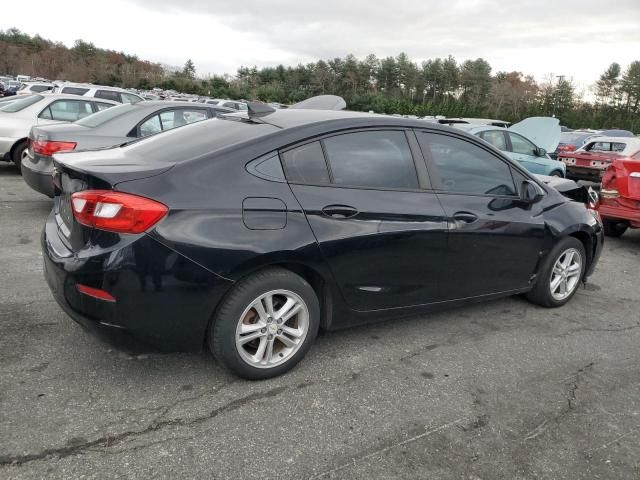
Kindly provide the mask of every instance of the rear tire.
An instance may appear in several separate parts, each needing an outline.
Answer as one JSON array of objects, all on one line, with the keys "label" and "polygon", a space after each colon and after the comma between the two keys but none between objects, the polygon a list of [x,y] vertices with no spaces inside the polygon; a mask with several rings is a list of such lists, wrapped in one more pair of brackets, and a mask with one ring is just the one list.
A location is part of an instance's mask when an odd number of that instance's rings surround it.
[{"label": "rear tire", "polygon": [[563,178],[565,178],[564,177],[563,173],[559,170],[556,170],[552,172],[551,171],[550,176],[554,177]]},{"label": "rear tire", "polygon": [[320,322],[320,309],[318,299],[312,287],[301,277],[288,270],[280,268],[271,268],[252,275],[238,282],[223,300],[214,317],[208,336],[208,345],[215,357],[227,368],[240,377],[252,380],[266,379],[283,374],[295,366],[306,355],[317,335]]},{"label": "rear tire", "polygon": [[628,228],[628,224],[622,221],[611,220],[607,219],[603,219],[604,231],[605,235],[611,237],[620,237],[625,233]]},{"label": "rear tire", "polygon": [[538,273],[536,285],[527,295],[528,300],[535,304],[549,308],[559,307],[565,305],[577,291],[582,280],[587,266],[587,259],[584,246],[579,240],[573,237],[565,237],[554,246],[544,261]]},{"label": "rear tire", "polygon": [[25,156],[28,149],[28,143],[25,141],[21,141],[23,142],[18,143],[14,149],[12,156],[12,161],[17,167],[21,174],[21,166],[23,157]]}]

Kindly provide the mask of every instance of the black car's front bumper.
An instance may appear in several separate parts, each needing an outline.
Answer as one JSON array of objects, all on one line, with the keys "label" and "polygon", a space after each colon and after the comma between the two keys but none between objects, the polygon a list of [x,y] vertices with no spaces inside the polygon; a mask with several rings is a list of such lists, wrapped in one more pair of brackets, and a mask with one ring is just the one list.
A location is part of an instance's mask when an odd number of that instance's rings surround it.
[{"label": "black car's front bumper", "polygon": [[[133,342],[143,343],[164,351],[196,351],[202,349],[209,321],[216,305],[230,286],[231,282],[207,270],[144,234],[128,245],[115,249],[94,245],[81,252],[71,252],[60,238],[53,212],[47,221],[42,237],[42,245],[45,277],[56,300],[67,314],[80,324],[112,343],[125,348]],[[115,301],[106,301],[83,294],[78,289],[79,284],[103,290],[115,297]]]}]

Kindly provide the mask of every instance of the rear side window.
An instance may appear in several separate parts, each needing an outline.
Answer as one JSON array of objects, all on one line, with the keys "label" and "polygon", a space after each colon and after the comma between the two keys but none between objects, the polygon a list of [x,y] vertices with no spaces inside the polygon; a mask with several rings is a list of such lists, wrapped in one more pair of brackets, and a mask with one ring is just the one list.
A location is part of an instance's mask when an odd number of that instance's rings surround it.
[{"label": "rear side window", "polygon": [[141,101],[142,99],[136,95],[131,94],[122,92],[120,93],[122,100],[123,103],[135,103]]},{"label": "rear side window", "polygon": [[67,100],[60,100],[52,103],[40,114],[40,118],[70,122],[73,122],[77,120],[93,114],[93,110],[90,102],[85,101]]},{"label": "rear side window", "polygon": [[313,142],[293,149],[283,153],[282,158],[284,162],[288,180],[295,183],[312,184],[325,184],[329,183],[329,176],[322,148],[319,142]]},{"label": "rear side window", "polygon": [[94,106],[95,105],[98,112],[105,110],[113,106],[112,104],[100,102],[94,102]]},{"label": "rear side window", "polygon": [[511,173],[511,169],[508,164],[480,147],[465,140],[445,135],[422,132],[417,132],[418,139],[423,152],[432,159],[436,171],[435,176],[439,182],[441,189],[449,192],[462,193],[474,195],[516,195],[516,191]]},{"label": "rear side window", "polygon": [[324,139],[323,141],[334,183],[340,185],[344,185],[377,188],[410,189],[415,189],[419,187],[414,161],[404,131],[371,131],[344,134]]},{"label": "rear side window", "polygon": [[88,88],[72,87],[66,87],[62,88],[61,93],[78,95],[82,96],[90,90]]},{"label": "rear side window", "polygon": [[121,95],[120,97],[120,92],[109,90],[97,90],[95,96],[97,98],[101,98],[110,100],[118,102],[122,102]]}]

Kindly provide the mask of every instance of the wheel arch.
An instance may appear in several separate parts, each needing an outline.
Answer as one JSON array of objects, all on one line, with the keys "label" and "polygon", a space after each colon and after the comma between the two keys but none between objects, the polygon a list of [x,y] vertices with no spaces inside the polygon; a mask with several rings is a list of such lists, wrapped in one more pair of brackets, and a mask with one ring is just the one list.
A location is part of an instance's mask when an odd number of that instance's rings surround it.
[{"label": "wheel arch", "polygon": [[578,230],[569,234],[568,236],[575,238],[580,241],[583,245],[587,256],[586,262],[587,264],[584,269],[585,275],[589,268],[593,260],[595,247],[592,235],[582,230]]},{"label": "wheel arch", "polygon": [[24,142],[28,142],[28,137],[24,137],[15,141],[10,150],[9,153],[10,160],[13,161],[13,156],[15,152],[19,145],[20,145]]}]

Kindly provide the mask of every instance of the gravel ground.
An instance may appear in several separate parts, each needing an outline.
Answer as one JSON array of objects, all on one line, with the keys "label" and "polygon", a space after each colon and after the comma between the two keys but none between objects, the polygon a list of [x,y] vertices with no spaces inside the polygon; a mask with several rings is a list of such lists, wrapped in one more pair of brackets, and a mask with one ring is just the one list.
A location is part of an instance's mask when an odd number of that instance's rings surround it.
[{"label": "gravel ground", "polygon": [[42,276],[39,233],[52,202],[28,189],[11,165],[0,165],[0,331],[0,479],[68,478],[361,479],[640,479],[640,230],[607,241],[600,264],[590,283],[564,309],[539,309],[516,297],[428,316],[397,320],[340,332],[323,333],[305,360],[289,374],[269,381],[247,382],[229,375],[207,354],[125,354],[93,338],[67,317],[54,302]]}]

